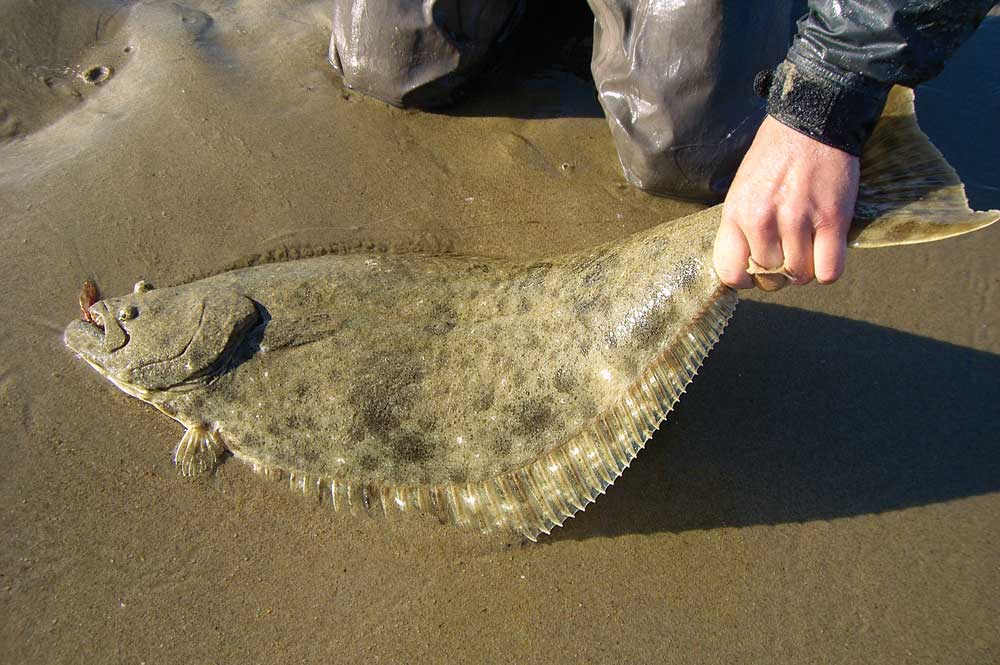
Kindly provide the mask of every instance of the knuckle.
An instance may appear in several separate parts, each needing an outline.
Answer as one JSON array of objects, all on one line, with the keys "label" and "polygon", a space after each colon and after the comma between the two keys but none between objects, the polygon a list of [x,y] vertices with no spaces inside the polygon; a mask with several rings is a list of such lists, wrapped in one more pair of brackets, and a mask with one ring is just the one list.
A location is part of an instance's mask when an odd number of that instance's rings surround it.
[{"label": "knuckle", "polygon": [[777,217],[777,208],[773,201],[765,199],[760,201],[745,203],[741,210],[742,215],[740,221],[741,227],[748,228],[759,228],[773,225]]},{"label": "knuckle", "polygon": [[814,229],[818,230],[836,232],[838,235],[845,234],[849,218],[839,206],[831,206],[819,208],[812,214],[812,225]]},{"label": "knuckle", "polygon": [[792,275],[793,283],[800,285],[809,283],[814,277],[810,264],[802,257],[786,258],[785,266],[788,272]]},{"label": "knuckle", "polygon": [[786,214],[781,217],[779,226],[783,234],[798,235],[802,232],[807,230],[811,232],[815,223],[814,218],[807,214],[804,213],[800,214]]},{"label": "knuckle", "polygon": [[739,273],[731,268],[729,267],[717,267],[716,272],[720,279],[727,284],[731,284],[735,281],[739,281]]},{"label": "knuckle", "polygon": [[792,282],[798,286],[802,286],[808,284],[813,281],[813,275],[810,273],[799,273],[792,271],[793,277]]},{"label": "knuckle", "polygon": [[748,233],[758,237],[774,235],[776,224],[773,216],[753,215],[744,219],[741,224],[741,228]]},{"label": "knuckle", "polygon": [[716,272],[720,280],[727,285],[736,288],[745,288],[747,283],[751,280],[745,270],[735,269],[729,266],[725,267],[717,267]]},{"label": "knuckle", "polygon": [[722,217],[723,223],[733,223],[740,218],[743,213],[739,204],[738,203],[727,198],[724,204]]}]

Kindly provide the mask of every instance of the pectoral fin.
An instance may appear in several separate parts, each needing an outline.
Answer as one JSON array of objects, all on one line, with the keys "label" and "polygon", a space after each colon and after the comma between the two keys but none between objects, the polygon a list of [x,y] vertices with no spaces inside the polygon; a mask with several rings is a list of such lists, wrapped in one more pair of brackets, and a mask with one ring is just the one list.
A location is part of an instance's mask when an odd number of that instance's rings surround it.
[{"label": "pectoral fin", "polygon": [[225,447],[215,432],[206,427],[198,425],[188,429],[175,449],[174,462],[180,474],[184,476],[193,476],[213,469],[226,451]]}]

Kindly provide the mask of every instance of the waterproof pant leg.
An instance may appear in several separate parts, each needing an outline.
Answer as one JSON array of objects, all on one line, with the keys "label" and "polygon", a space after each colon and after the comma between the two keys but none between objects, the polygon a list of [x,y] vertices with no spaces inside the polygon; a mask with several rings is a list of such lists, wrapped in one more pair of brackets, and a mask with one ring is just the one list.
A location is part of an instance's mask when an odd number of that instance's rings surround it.
[{"label": "waterproof pant leg", "polygon": [[347,87],[397,106],[434,107],[451,103],[458,91],[487,64],[497,45],[508,33],[523,13],[523,0],[334,0],[333,29],[328,55],[329,61],[341,75]]},{"label": "waterproof pant leg", "polygon": [[789,46],[792,33],[795,0],[588,0],[596,18],[592,71],[627,180],[637,187],[657,194],[709,201],[721,201],[764,115],[764,102],[755,96],[752,84],[756,73],[780,64]]}]

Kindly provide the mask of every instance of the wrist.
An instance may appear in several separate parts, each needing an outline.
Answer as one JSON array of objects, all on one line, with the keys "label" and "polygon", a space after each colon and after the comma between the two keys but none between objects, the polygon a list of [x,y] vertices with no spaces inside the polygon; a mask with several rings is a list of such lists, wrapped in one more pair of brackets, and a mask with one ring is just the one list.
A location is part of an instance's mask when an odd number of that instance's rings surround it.
[{"label": "wrist", "polygon": [[855,75],[847,75],[810,63],[804,63],[790,53],[789,59],[776,67],[767,92],[767,113],[782,124],[812,139],[855,156],[860,156],[863,145],[872,132],[884,106],[889,88]]}]

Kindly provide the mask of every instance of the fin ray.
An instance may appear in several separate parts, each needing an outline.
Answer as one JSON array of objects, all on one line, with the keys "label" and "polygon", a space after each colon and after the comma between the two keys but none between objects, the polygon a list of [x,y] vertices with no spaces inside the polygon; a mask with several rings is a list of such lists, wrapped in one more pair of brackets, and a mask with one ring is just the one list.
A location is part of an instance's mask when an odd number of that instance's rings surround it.
[{"label": "fin ray", "polygon": [[196,425],[187,429],[181,440],[176,447],[173,460],[180,474],[184,476],[193,476],[214,469],[226,450],[216,434],[208,428],[200,425]]}]

